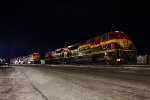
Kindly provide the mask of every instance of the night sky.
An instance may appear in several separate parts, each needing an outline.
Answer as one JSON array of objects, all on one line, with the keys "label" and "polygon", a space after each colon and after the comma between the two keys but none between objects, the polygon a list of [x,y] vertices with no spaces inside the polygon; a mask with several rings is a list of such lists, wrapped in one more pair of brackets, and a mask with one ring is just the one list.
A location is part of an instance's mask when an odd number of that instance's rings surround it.
[{"label": "night sky", "polygon": [[8,60],[12,57],[23,56],[30,54],[33,52],[37,52],[41,53],[43,59],[45,53],[50,50],[54,50],[61,47],[65,47],[72,44],[77,43],[83,43],[88,39],[108,32],[114,29],[120,30],[125,32],[133,41],[138,51],[138,54],[150,54],[150,47],[149,43],[150,39],[148,35],[150,34],[150,17],[149,12],[150,14],[150,9],[148,1],[146,2],[140,2],[138,1],[134,2],[130,2],[130,0],[99,0],[99,2],[90,2],[86,1],[82,2],[74,2],[70,0],[69,1],[61,0],[63,1],[57,0],[51,0],[45,1],[43,0],[17,1],[10,0],[12,1],[5,1],[2,3],[0,3],[0,57]]}]

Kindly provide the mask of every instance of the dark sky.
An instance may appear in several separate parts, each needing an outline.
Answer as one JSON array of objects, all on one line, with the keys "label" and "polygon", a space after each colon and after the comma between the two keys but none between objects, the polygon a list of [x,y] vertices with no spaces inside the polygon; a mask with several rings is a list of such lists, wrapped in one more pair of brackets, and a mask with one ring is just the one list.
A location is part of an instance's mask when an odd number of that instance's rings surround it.
[{"label": "dark sky", "polygon": [[83,42],[88,39],[108,32],[112,29],[116,29],[124,31],[133,41],[138,51],[138,54],[143,54],[150,53],[149,36],[150,31],[149,30],[150,14],[149,16],[150,10],[149,3],[143,1],[129,2],[132,0],[99,0],[99,2],[95,2],[91,0],[91,2],[86,1],[78,2],[74,2],[70,0],[69,1],[61,0],[63,1],[57,0],[51,0],[45,1],[43,0],[17,1],[10,0],[12,1],[3,1],[0,5],[0,57],[9,59],[10,57],[14,57],[27,55],[33,52],[37,52],[41,53],[43,58],[46,52],[50,50],[54,50],[58,48],[67,46],[73,44],[77,42]]}]

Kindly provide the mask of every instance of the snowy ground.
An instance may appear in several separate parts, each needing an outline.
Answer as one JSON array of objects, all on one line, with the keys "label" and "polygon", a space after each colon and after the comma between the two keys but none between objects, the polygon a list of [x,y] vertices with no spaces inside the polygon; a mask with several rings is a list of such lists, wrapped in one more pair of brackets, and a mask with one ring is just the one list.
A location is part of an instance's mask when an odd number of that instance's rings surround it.
[{"label": "snowy ground", "polygon": [[31,84],[30,81],[26,78],[24,74],[23,75],[21,71],[16,68],[15,69],[10,67],[7,67],[0,71],[0,100],[45,100],[43,96],[42,97],[41,93],[36,90],[34,86],[33,88],[32,82]]},{"label": "snowy ground", "polygon": [[[67,66],[68,67],[60,66],[56,66],[54,65],[50,66],[46,66],[42,65],[44,66],[14,66],[6,68],[0,71],[0,100],[150,100],[150,79],[149,81],[150,74],[150,70],[146,71],[146,75],[144,70],[142,70],[138,71],[137,69],[133,68],[133,70],[126,70],[122,69],[122,70],[116,68],[116,71],[113,66],[112,70],[105,69],[104,71],[103,67],[101,70],[95,69],[76,68]],[[80,67],[84,67],[86,66],[82,66]]]}]

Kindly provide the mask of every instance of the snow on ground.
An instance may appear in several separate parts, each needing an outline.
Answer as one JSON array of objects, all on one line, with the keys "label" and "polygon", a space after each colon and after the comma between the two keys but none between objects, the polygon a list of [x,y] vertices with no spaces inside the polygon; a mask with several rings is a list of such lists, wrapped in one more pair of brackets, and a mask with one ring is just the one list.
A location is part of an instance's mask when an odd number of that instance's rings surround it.
[{"label": "snow on ground", "polygon": [[[148,74],[144,75],[142,70],[141,74],[137,73],[137,69],[139,69],[140,68],[136,67],[129,66],[122,68],[119,66],[113,66],[113,67],[101,65],[97,66],[96,65],[94,70],[93,65],[43,65],[21,66],[17,65],[18,66],[7,67],[1,68],[4,70],[0,70],[0,100],[146,100],[150,99],[150,87],[149,82],[150,84],[149,78],[150,70],[146,71]],[[78,68],[73,68],[75,67],[80,67]],[[132,69],[133,70],[128,70],[128,69]],[[109,71],[106,70],[109,69]],[[127,70],[124,69],[126,68]],[[145,69],[144,72],[145,73]]]},{"label": "snow on ground", "polygon": [[45,100],[45,99],[32,85],[24,75],[17,69],[15,69],[10,67],[8,68],[4,68],[4,69],[0,71],[0,100]]}]

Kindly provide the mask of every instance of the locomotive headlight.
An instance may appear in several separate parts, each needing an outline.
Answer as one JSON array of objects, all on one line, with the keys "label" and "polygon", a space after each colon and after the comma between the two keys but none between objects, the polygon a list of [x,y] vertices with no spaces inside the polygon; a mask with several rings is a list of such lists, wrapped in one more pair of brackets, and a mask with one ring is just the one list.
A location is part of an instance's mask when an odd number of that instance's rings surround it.
[{"label": "locomotive headlight", "polygon": [[121,61],[121,59],[116,59],[116,61]]}]

